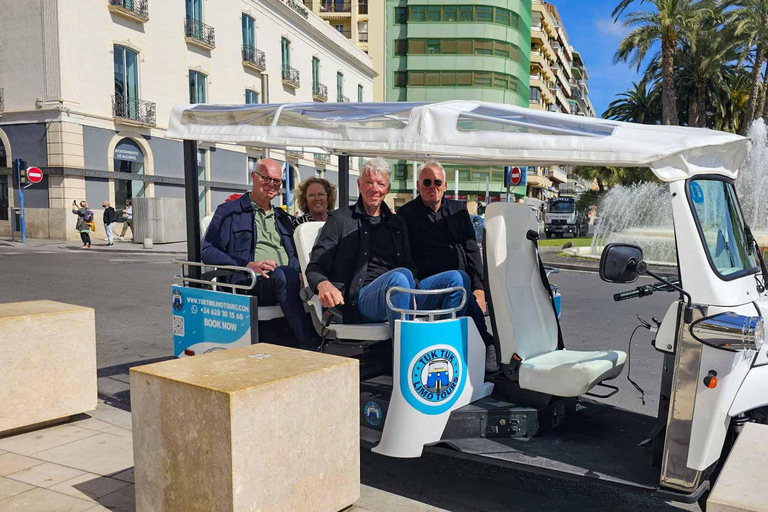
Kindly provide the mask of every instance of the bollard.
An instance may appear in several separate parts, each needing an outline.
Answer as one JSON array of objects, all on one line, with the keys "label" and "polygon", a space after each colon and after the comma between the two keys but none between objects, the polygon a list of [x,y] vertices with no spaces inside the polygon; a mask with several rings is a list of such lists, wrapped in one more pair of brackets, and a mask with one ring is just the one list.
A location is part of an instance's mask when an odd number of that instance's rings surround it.
[{"label": "bollard", "polygon": [[143,241],[143,245],[144,249],[152,249],[153,247],[153,239],[151,238],[144,238]]}]

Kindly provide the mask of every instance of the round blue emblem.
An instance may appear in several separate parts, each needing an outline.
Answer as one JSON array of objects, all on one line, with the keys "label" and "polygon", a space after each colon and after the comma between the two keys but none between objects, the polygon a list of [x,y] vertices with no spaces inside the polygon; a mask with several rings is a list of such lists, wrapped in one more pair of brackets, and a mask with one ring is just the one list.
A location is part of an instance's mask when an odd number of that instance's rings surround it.
[{"label": "round blue emblem", "polygon": [[372,401],[365,404],[363,411],[365,419],[370,425],[375,426],[379,425],[381,423],[383,416],[382,410],[378,404]]},{"label": "round blue emblem", "polygon": [[409,381],[415,396],[422,402],[429,405],[437,405],[449,399],[457,389],[460,381],[462,366],[459,356],[449,348],[437,348],[433,347],[417,355],[411,364]]}]

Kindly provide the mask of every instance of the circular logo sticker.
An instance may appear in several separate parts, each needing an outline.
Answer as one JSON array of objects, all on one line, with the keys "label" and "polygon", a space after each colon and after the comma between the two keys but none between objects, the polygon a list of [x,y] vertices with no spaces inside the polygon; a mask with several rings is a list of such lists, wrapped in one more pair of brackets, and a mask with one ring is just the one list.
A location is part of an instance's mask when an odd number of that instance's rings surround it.
[{"label": "circular logo sticker", "polygon": [[418,354],[411,364],[409,381],[415,396],[422,402],[429,405],[438,405],[451,397],[459,385],[462,369],[461,358],[449,347],[437,348],[433,347]]},{"label": "circular logo sticker", "polygon": [[382,420],[383,416],[382,410],[378,404],[372,401],[365,404],[363,412],[367,422],[372,426],[376,426],[380,424]]}]

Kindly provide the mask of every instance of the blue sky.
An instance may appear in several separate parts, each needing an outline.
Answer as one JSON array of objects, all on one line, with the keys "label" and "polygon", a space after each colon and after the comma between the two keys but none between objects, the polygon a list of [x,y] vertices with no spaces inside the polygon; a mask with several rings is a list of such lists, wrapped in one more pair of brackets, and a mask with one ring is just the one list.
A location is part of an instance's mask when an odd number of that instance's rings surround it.
[{"label": "blue sky", "polygon": [[[620,0],[547,0],[556,6],[564,23],[571,45],[580,53],[588,69],[590,77],[588,84],[591,98],[598,116],[602,114],[617,94],[629,88],[632,82],[638,80],[638,73],[626,63],[612,64],[613,56],[621,40],[628,32],[621,21],[614,23],[610,15]],[[641,4],[638,0],[635,5],[631,5],[627,12],[638,10]]]}]

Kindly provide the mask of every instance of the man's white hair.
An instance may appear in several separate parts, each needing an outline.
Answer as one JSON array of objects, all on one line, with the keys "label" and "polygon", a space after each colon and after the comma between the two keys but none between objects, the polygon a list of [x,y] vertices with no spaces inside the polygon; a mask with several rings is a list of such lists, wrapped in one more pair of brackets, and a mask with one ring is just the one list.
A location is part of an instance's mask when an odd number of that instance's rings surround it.
[{"label": "man's white hair", "polygon": [[428,167],[435,168],[439,169],[443,175],[443,181],[446,182],[447,178],[446,172],[444,168],[437,160],[431,160],[424,163],[418,167],[417,173],[417,177],[419,178],[423,170]]},{"label": "man's white hair", "polygon": [[376,158],[370,159],[365,162],[360,172],[361,179],[366,173],[373,175],[380,174],[386,176],[389,183],[391,183],[391,178],[392,172],[390,164],[383,158],[378,157]]}]

